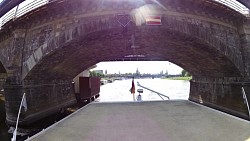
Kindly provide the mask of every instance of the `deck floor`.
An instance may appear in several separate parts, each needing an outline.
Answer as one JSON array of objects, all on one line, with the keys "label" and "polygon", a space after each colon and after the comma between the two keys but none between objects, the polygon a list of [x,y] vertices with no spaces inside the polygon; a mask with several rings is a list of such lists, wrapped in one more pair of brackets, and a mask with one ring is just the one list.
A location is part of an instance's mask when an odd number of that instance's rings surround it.
[{"label": "deck floor", "polygon": [[81,109],[67,118],[29,139],[33,141],[230,141],[250,141],[250,123],[246,121],[238,119],[190,102],[188,101],[164,101],[162,102],[156,102],[106,103],[93,103]]}]

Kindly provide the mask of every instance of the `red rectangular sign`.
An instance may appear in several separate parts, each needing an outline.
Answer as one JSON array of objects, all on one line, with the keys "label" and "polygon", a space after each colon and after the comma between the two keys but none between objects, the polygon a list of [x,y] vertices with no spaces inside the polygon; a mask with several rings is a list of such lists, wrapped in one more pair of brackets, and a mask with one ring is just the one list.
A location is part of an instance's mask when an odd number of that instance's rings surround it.
[{"label": "red rectangular sign", "polygon": [[146,25],[162,25],[161,20],[161,16],[147,16],[146,19]]}]

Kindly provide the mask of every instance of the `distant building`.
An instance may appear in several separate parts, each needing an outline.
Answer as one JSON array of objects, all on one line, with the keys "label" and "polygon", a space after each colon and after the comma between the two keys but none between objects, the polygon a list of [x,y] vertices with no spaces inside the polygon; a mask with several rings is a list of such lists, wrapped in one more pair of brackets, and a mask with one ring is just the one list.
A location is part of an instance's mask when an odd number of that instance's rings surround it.
[{"label": "distant building", "polygon": [[107,75],[107,70],[105,70],[105,74]]},{"label": "distant building", "polygon": [[167,76],[168,75],[168,71],[167,69],[165,75]]},{"label": "distant building", "polygon": [[163,69],[160,73],[160,75],[163,75]]},{"label": "distant building", "polygon": [[140,73],[137,67],[136,74],[136,75],[140,75]]}]

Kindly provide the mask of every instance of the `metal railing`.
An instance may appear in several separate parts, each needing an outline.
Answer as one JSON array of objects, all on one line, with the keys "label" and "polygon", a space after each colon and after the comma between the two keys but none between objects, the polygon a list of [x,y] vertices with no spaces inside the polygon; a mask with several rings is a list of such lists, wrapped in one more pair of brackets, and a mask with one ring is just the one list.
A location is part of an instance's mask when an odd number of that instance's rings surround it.
[{"label": "metal railing", "polygon": [[245,92],[244,87],[240,87],[242,88],[242,92],[243,98],[247,106],[248,111],[248,115],[250,118],[250,110],[248,100]]},{"label": "metal railing", "polygon": [[[167,98],[169,100],[171,99],[169,97],[165,95],[155,91],[144,86],[140,85],[139,81],[138,83],[137,81],[137,86],[141,87],[157,94],[158,94],[159,97],[163,100],[165,100],[162,98],[164,97]],[[163,97],[162,97],[162,96],[163,96]]]},{"label": "metal railing", "polygon": [[216,1],[225,5],[241,13],[245,15],[248,15],[249,13],[249,9],[247,8],[243,5],[237,1],[235,0],[213,0]]},{"label": "metal railing", "polygon": [[55,0],[33,0],[32,2],[28,1],[25,1],[20,4],[17,6],[13,8],[3,16],[0,19],[0,30],[2,26],[8,22],[22,16],[27,13],[33,10],[46,4],[50,2],[57,1]]},{"label": "metal railing", "polygon": [[[39,7],[51,2],[58,1],[56,0],[35,0],[31,1],[25,1],[20,4],[12,9],[3,16],[0,19],[0,30],[4,24],[12,20],[16,20],[14,19],[17,18]],[[249,13],[249,9],[244,6],[235,0],[213,0],[221,3],[239,12],[248,16],[250,15]]]}]

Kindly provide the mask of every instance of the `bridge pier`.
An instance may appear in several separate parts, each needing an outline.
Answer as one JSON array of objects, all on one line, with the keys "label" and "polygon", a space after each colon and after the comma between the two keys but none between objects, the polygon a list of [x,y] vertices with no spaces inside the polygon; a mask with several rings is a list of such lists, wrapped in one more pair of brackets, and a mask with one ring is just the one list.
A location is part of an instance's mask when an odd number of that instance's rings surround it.
[{"label": "bridge pier", "polygon": [[[3,86],[5,82],[6,78],[7,77],[5,73],[0,73],[0,91],[3,89]],[[1,93],[2,92],[0,92],[0,93]]]},{"label": "bridge pier", "polygon": [[244,82],[244,80],[239,78],[195,78],[190,81],[190,93],[189,100],[208,106],[228,113],[242,118],[250,120],[250,119],[248,115],[247,105],[242,92],[242,88],[243,86],[245,90],[249,102],[250,100],[250,82]]},{"label": "bridge pier", "polygon": [[67,107],[76,103],[75,96],[73,92],[73,86],[71,81],[59,80],[60,81],[46,82],[37,84],[32,82],[33,81],[28,82],[24,82],[24,84],[13,84],[7,83],[4,85],[5,95],[6,103],[5,101],[6,113],[6,120],[9,125],[15,125],[18,111],[21,100],[23,93],[26,93],[26,97],[28,110],[25,112],[23,109],[20,116],[20,120],[19,122],[21,126],[29,125],[31,123],[50,115],[60,111],[63,108]]}]

